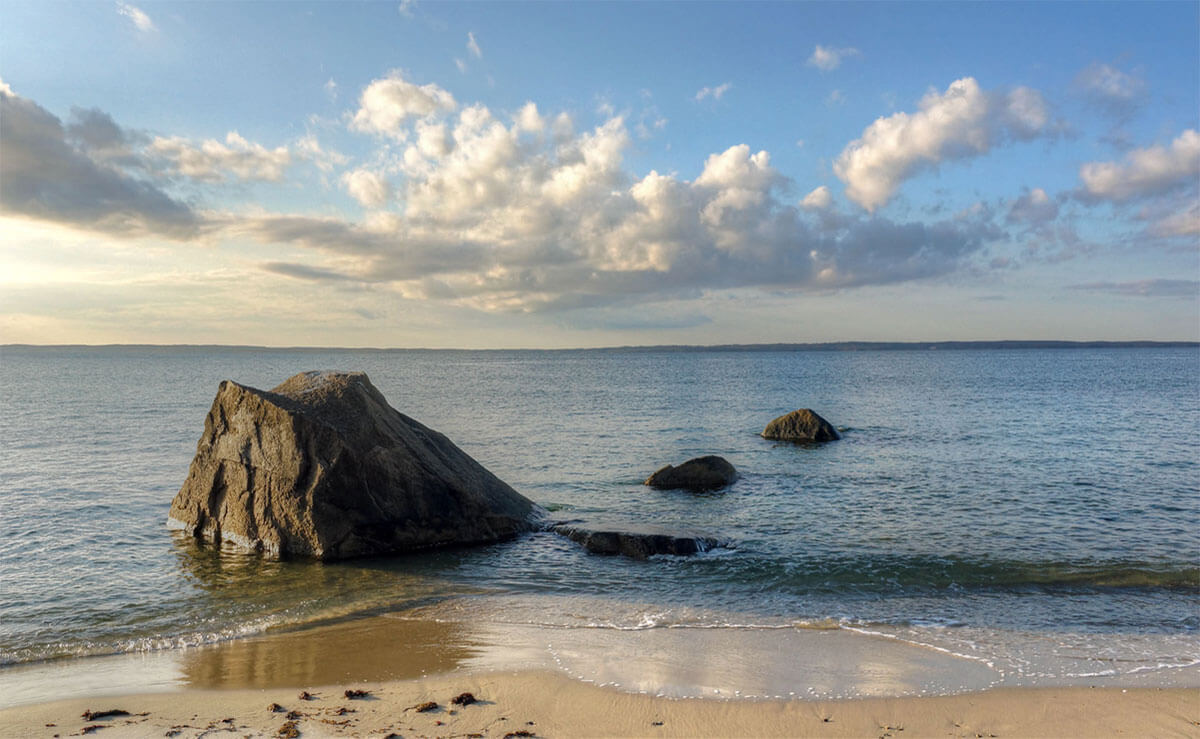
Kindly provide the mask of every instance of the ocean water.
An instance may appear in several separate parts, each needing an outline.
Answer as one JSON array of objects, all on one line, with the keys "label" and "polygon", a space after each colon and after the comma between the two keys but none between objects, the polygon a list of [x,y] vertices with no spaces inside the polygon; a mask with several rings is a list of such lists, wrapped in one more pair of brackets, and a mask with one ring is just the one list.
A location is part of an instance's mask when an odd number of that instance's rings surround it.
[{"label": "ocean water", "polygon": [[[560,629],[830,629],[873,634],[977,660],[1015,684],[1137,677],[1151,683],[1200,664],[1200,352],[1194,348],[823,352],[484,352],[261,350],[218,348],[6,348],[0,354],[0,668],[95,655],[174,649],[383,613]],[[627,522],[719,536],[733,545],[693,557],[657,557],[642,561],[596,556],[549,532],[486,547],[336,563],[277,561],[198,545],[165,527],[169,503],[183,481],[218,383],[225,378],[265,389],[307,369],[363,369],[395,408],[444,433],[504,480],[563,520],[620,525]],[[650,490],[639,483],[658,467],[704,454],[722,454],[738,468],[741,478],[725,491],[701,495]],[[842,441],[809,447],[769,442],[757,436],[769,419],[799,407],[812,407],[844,431]]]}]

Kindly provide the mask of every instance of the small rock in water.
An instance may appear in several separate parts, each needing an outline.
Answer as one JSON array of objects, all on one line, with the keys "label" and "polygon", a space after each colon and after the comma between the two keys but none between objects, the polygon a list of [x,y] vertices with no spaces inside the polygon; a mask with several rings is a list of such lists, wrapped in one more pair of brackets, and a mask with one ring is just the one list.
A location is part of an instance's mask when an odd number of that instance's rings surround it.
[{"label": "small rock in water", "polygon": [[715,455],[709,455],[688,460],[678,466],[667,465],[654,473],[644,481],[644,485],[660,489],[682,489],[698,492],[715,490],[728,486],[737,479],[737,472],[733,465],[723,458]]},{"label": "small rock in water", "polygon": [[800,409],[779,417],[768,423],[761,435],[766,439],[788,441],[800,443],[812,443],[836,440],[841,438],[837,431],[830,423],[810,409]]}]

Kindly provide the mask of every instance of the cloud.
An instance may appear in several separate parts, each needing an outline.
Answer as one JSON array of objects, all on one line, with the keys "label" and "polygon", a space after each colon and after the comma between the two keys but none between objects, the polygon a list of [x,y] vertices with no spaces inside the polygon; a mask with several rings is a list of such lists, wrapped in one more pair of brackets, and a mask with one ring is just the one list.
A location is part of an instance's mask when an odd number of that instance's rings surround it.
[{"label": "cloud", "polygon": [[298,159],[309,161],[321,171],[327,173],[331,172],[336,167],[344,166],[350,159],[336,150],[325,150],[320,144],[316,136],[312,134],[307,134],[294,142],[294,153]]},{"label": "cloud", "polygon": [[792,185],[771,164],[769,154],[740,144],[709,156],[692,182],[654,171],[637,178],[622,165],[632,137],[619,116],[589,130],[574,134],[568,117],[557,116],[554,137],[529,131],[519,114],[506,124],[481,105],[469,105],[444,122],[446,147],[438,152],[422,151],[421,136],[404,151],[406,175],[397,196],[403,211],[379,213],[360,224],[301,216],[267,216],[238,224],[239,233],[264,242],[300,246],[338,260],[339,269],[315,266],[322,273],[273,270],[296,278],[385,283],[404,298],[446,301],[492,312],[537,312],[654,301],[743,286],[824,290],[925,278],[951,272],[969,261],[995,233],[983,220],[968,217],[936,224],[900,224],[880,218],[809,218],[780,198]]},{"label": "cloud", "polygon": [[1024,190],[1021,195],[1012,203],[1007,218],[1008,222],[1038,225],[1053,221],[1058,215],[1059,208],[1057,202],[1048,196],[1042,188],[1035,188],[1031,190]]},{"label": "cloud", "polygon": [[1121,203],[1163,194],[1178,188],[1195,185],[1200,174],[1200,132],[1190,129],[1184,131],[1168,146],[1156,146],[1130,151],[1121,162],[1093,162],[1082,165],[1079,172],[1082,188],[1079,194],[1082,199],[1092,202],[1105,201]]},{"label": "cloud", "polygon": [[399,14],[409,18],[413,17],[413,9],[418,5],[417,0],[401,0],[398,5],[397,9]]},{"label": "cloud", "polygon": [[140,32],[150,32],[155,30],[155,26],[152,20],[147,14],[137,7],[123,2],[117,2],[116,7],[119,14],[129,19]]},{"label": "cloud", "polygon": [[286,146],[267,149],[260,144],[249,142],[235,131],[230,131],[223,142],[211,139],[196,144],[179,137],[159,137],[154,139],[146,151],[149,156],[163,159],[168,169],[199,182],[214,183],[229,181],[255,181],[278,182],[283,179],[285,171],[291,163],[291,154]]},{"label": "cloud", "polygon": [[1154,278],[1142,280],[1123,282],[1110,282],[1106,281],[1072,285],[1068,286],[1069,289],[1096,292],[1123,296],[1146,297],[1188,298],[1195,299],[1200,298],[1200,281],[1193,280]]},{"label": "cloud", "polygon": [[1126,73],[1107,64],[1097,62],[1090,65],[1080,72],[1075,79],[1075,86],[1089,101],[1101,109],[1118,117],[1128,117],[1146,101],[1146,83],[1142,78]]},{"label": "cloud", "polygon": [[800,206],[807,210],[824,210],[829,208],[832,203],[832,198],[829,187],[822,185],[809,192],[801,201]]},{"label": "cloud", "polygon": [[[939,223],[898,223],[878,217],[852,217],[830,209],[812,213],[794,203],[794,184],[773,167],[769,153],[741,144],[708,155],[694,180],[654,171],[637,176],[624,163],[634,141],[624,117],[614,117],[580,132],[566,113],[544,114],[531,103],[502,119],[478,103],[445,115],[419,117],[400,145],[389,142],[371,164],[342,174],[341,185],[369,209],[360,221],[298,213],[206,211],[202,217],[155,185],[179,175],[203,182],[273,176],[260,160],[286,167],[281,155],[236,137],[198,144],[163,136],[146,143],[99,111],[78,111],[69,129],[31,101],[4,92],[0,120],[0,206],[7,212],[125,236],[154,235],[183,240],[202,234],[288,250],[287,258],[261,262],[261,272],[316,284],[335,283],[345,290],[385,290],[401,298],[442,301],[491,312],[559,311],[592,306],[629,306],[742,287],[799,290],[828,290],[936,277],[968,265],[996,235],[985,215],[967,214]],[[308,136],[295,142],[293,157],[333,168],[346,163]]]},{"label": "cloud", "polygon": [[1151,235],[1161,237],[1193,237],[1200,236],[1200,201],[1192,199],[1190,205],[1157,218],[1148,230]]},{"label": "cloud", "polygon": [[336,102],[338,95],[338,86],[335,80],[331,77],[324,83],[323,88],[330,99],[332,101]]},{"label": "cloud", "polygon": [[1041,95],[1034,90],[1020,86],[1006,93],[984,91],[975,79],[968,77],[954,81],[942,94],[932,90],[923,97],[915,113],[900,112],[877,120],[865,129],[861,137],[847,145],[834,163],[834,172],[846,185],[846,196],[871,212],[888,201],[903,181],[926,169],[934,168],[944,161],[960,160],[983,155],[994,147],[1009,141],[1028,140],[1051,132],[1048,107]]},{"label": "cloud", "polygon": [[468,39],[466,47],[470,54],[477,59],[481,59],[483,55],[475,37],[474,32],[468,32]]},{"label": "cloud", "polygon": [[400,126],[410,118],[420,118],[455,110],[457,106],[452,94],[432,83],[419,86],[405,80],[400,71],[393,71],[387,77],[372,81],[364,90],[360,99],[360,105],[351,122],[351,128],[360,131],[391,136],[402,140],[407,133]]},{"label": "cloud", "polygon": [[697,92],[694,99],[699,102],[711,97],[714,100],[719,100],[734,86],[729,81],[713,87],[704,87]]},{"label": "cloud", "polygon": [[14,94],[5,85],[0,91],[0,212],[124,236],[159,234],[179,239],[193,238],[201,232],[201,221],[188,205],[169,196],[152,183],[136,177],[129,168],[118,167],[108,156],[90,157],[87,146],[103,153],[119,151],[132,138],[100,111],[81,111],[69,132],[56,117],[32,101]]},{"label": "cloud", "polygon": [[843,60],[860,54],[859,50],[851,47],[839,48],[817,45],[806,63],[825,72],[831,71],[839,67]]},{"label": "cloud", "polygon": [[343,174],[342,182],[349,194],[365,208],[378,208],[387,204],[391,199],[393,192],[392,186],[385,177],[378,173],[363,169],[359,169]]}]

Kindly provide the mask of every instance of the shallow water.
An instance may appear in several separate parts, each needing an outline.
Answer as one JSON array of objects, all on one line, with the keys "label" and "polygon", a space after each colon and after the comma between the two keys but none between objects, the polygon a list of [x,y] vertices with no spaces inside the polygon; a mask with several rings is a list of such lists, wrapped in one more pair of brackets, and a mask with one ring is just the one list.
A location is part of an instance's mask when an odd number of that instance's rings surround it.
[{"label": "shallow water", "polygon": [[[1012,350],[734,353],[273,351],[209,348],[0,349],[0,584],[0,661],[6,664],[193,645],[366,614],[415,609],[426,617],[507,625],[622,630],[729,627],[853,629],[963,655],[1020,682],[1163,673],[1200,663],[1200,355],[1196,349]],[[593,556],[555,535],[542,533],[480,549],[331,564],[270,561],[198,546],[166,530],[166,511],[186,472],[216,387],[225,378],[268,389],[301,369],[364,369],[394,407],[443,432],[503,479],[562,519],[642,522],[730,539],[735,547],[690,558],[660,557],[643,562]],[[648,490],[639,481],[665,463],[711,453],[727,457],[742,477],[724,492],[702,495]],[[842,441],[814,447],[774,444],[755,435],[771,418],[798,407],[811,407],[845,430]]]}]

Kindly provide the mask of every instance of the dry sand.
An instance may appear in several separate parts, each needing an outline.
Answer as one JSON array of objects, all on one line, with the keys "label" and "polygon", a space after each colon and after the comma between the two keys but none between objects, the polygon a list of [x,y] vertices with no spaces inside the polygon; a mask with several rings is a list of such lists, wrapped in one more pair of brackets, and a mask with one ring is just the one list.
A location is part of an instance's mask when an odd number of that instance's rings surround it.
[{"label": "dry sand", "polygon": [[[198,690],[112,698],[75,699],[0,710],[0,735],[15,737],[76,736],[90,726],[96,736],[183,737],[274,736],[293,725],[299,736],[503,737],[507,735],[550,737],[893,737],[1139,737],[1200,736],[1200,690],[1139,688],[1014,688],[943,697],[876,698],[847,701],[667,699],[597,687],[551,672],[437,675],[417,680],[311,687],[312,700],[303,700],[294,689]],[[131,714],[88,720],[82,713],[118,709]],[[473,693],[478,703],[452,707],[450,699],[464,692]],[[355,699],[344,697],[346,689],[366,689],[370,695]],[[438,708],[421,713],[412,708],[427,701],[437,702]],[[272,702],[284,710],[272,713]]]}]

